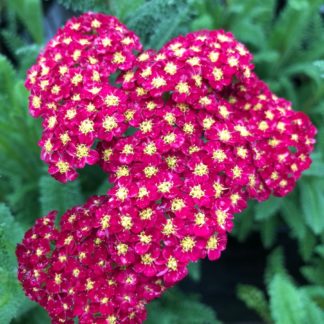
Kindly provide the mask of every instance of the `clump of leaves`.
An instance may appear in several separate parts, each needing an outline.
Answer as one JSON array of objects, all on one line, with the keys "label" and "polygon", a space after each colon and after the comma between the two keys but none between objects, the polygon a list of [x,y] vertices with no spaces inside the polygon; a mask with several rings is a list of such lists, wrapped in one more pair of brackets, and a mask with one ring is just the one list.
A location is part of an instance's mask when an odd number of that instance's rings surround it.
[{"label": "clump of leaves", "polygon": [[[305,276],[312,283],[317,285],[315,286],[310,285],[298,286],[293,279],[288,273],[284,265],[284,258],[282,249],[277,249],[269,256],[268,263],[265,275],[265,284],[267,288],[267,295],[259,288],[254,286],[242,284],[238,286],[237,292],[238,298],[242,300],[248,308],[253,310],[267,323],[276,323],[280,324],[293,323],[297,324],[308,323],[315,324],[324,322],[324,263],[318,259],[315,260],[313,265],[301,268]],[[319,254],[323,257],[323,246],[320,246],[317,250]]]}]

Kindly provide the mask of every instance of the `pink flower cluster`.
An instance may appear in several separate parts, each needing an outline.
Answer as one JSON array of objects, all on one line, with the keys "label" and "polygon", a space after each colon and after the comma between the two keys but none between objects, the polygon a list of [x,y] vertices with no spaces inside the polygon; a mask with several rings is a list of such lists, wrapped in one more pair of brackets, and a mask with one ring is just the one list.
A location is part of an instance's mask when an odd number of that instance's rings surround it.
[{"label": "pink flower cluster", "polygon": [[[178,37],[167,44],[157,53],[150,51],[141,54],[132,79],[128,78],[128,70],[121,79],[123,88],[129,92],[136,112],[129,124],[139,129],[135,136],[102,145],[101,163],[105,171],[110,172],[110,182],[127,181],[134,184],[143,181],[156,185],[171,173],[185,180],[181,187],[187,199],[193,198],[192,206],[209,207],[220,198],[229,193],[234,194],[236,198],[231,197],[232,205],[242,206],[232,212],[240,212],[245,205],[241,200],[253,199],[264,200],[272,193],[277,196],[283,196],[290,192],[303,171],[308,168],[311,162],[309,155],[313,148],[316,129],[304,113],[293,111],[289,102],[274,95],[265,84],[252,72],[251,56],[244,46],[236,41],[231,34],[220,31],[201,31]],[[133,154],[124,155],[125,147],[132,147]],[[113,153],[108,160],[105,154],[108,147]],[[151,172],[146,171],[149,165]],[[128,172],[120,173],[127,168]]]},{"label": "pink flower cluster", "polygon": [[124,92],[110,84],[109,80],[116,72],[131,69],[136,59],[135,51],[140,51],[142,48],[137,36],[129,30],[115,18],[101,14],[85,14],[80,17],[71,19],[48,44],[43,52],[39,56],[37,62],[28,72],[26,87],[31,92],[29,106],[31,115],[35,117],[43,117],[43,135],[39,144],[42,148],[41,158],[49,165],[49,173],[62,182],[73,180],[77,177],[76,168],[82,168],[87,164],[95,164],[98,159],[98,153],[92,148],[96,139],[108,142],[114,137],[122,135],[127,128],[127,121],[125,116],[128,104],[128,99]]},{"label": "pink flower cluster", "polygon": [[80,323],[141,323],[145,318],[145,304],[160,295],[163,291],[183,278],[187,273],[186,267],[189,260],[196,260],[208,254],[215,259],[225,247],[226,236],[222,234],[217,236],[196,238],[194,230],[183,220],[175,218],[170,212],[167,219],[164,209],[154,203],[142,209],[136,208],[133,203],[121,204],[117,207],[112,207],[108,196],[92,197],[85,205],[73,208],[65,213],[60,221],[60,230],[56,229],[54,223],[57,214],[53,211],[45,217],[37,220],[35,226],[26,233],[22,244],[18,246],[17,251],[19,266],[19,277],[29,298],[37,302],[48,311],[53,323],[74,323],[73,318],[78,317]]},{"label": "pink flower cluster", "polygon": [[[227,232],[232,230],[234,215],[246,208],[248,199],[265,200],[271,195],[284,196],[290,192],[303,171],[309,167],[316,130],[306,115],[292,110],[289,102],[275,96],[253,71],[252,56],[245,47],[224,31],[201,31],[178,37],[168,43],[159,51],[141,51],[136,57],[133,50],[142,50],[137,38],[114,18],[98,14],[86,14],[68,23],[47,47],[35,66],[31,68],[26,85],[31,89],[30,109],[33,116],[43,116],[42,158],[49,164],[49,173],[62,182],[76,178],[76,169],[97,162],[108,175],[113,187],[106,196],[92,198],[83,206],[76,207],[64,214],[58,230],[54,226],[55,213],[51,213],[40,221],[27,233],[17,252],[19,263],[19,277],[28,296],[42,305],[49,313],[54,323],[72,323],[74,317],[78,317],[81,323],[140,323],[145,319],[145,304],[186,276],[188,263],[207,257],[211,260],[217,259],[225,248]],[[108,84],[109,77],[117,71],[118,88]],[[137,132],[129,136],[124,132],[131,127]],[[72,53],[80,48],[80,54],[75,61]],[[75,74],[74,69],[78,70],[77,85],[73,84]],[[51,93],[56,84],[60,89],[59,94]],[[65,65],[68,69],[63,75],[59,72]],[[63,41],[72,38],[68,45]]]},{"label": "pink flower cluster", "polygon": [[[116,313],[121,318],[130,318],[126,323],[131,323],[133,318],[143,318],[145,301],[153,298],[160,294],[163,288],[159,282],[154,283],[141,274],[125,266],[134,262],[134,253],[135,243],[130,234],[122,233],[122,228],[118,221],[125,216],[117,215],[118,211],[110,208],[105,197],[94,197],[82,207],[76,207],[68,211],[62,218],[60,224],[60,230],[55,229],[54,224],[56,213],[52,212],[47,216],[38,220],[33,228],[26,233],[23,244],[18,247],[17,254],[20,266],[19,273],[19,278],[22,282],[29,298],[37,302],[48,311],[53,323],[74,323],[73,318],[79,316],[79,323],[117,323]],[[132,312],[128,312],[131,307]]]}]

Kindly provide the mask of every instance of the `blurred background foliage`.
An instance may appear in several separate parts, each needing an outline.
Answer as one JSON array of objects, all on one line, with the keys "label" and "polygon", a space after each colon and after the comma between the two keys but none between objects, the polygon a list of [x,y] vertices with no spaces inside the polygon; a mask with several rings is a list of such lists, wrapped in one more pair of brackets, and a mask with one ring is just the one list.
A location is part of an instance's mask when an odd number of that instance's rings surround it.
[{"label": "blurred background foliage", "polygon": [[40,137],[40,123],[27,115],[27,92],[24,87],[25,70],[32,65],[43,45],[70,16],[86,11],[100,11],[117,16],[140,36],[145,47],[160,48],[167,40],[179,34],[198,29],[224,29],[230,31],[252,51],[257,74],[279,95],[292,101],[295,109],[305,111],[312,119],[318,129],[317,143],[311,168],[304,174],[293,193],[283,199],[273,198],[261,204],[251,202],[247,210],[236,217],[234,230],[230,237],[228,248],[219,262],[211,263],[206,261],[190,265],[190,277],[178,287],[167,292],[163,298],[150,304],[147,323],[168,324],[240,323],[244,322],[289,324],[324,323],[324,45],[324,0],[131,0],[63,0],[51,1],[29,0],[1,0],[0,5],[0,289],[0,323],[49,324],[46,313],[25,297],[16,278],[15,244],[21,240],[25,230],[39,217],[55,208],[61,213],[69,207],[83,202],[90,194],[106,192],[108,185],[98,167],[86,168],[76,182],[64,186],[48,176],[44,164],[40,161],[37,143]]}]

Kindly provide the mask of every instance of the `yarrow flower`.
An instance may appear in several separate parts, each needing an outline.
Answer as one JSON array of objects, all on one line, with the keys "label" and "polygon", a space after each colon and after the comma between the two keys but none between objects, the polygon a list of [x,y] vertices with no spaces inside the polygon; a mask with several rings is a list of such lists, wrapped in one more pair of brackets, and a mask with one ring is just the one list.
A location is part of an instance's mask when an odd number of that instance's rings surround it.
[{"label": "yarrow flower", "polygon": [[[19,277],[28,296],[42,305],[49,313],[54,323],[71,322],[78,316],[80,323],[141,323],[145,318],[145,304],[157,297],[186,276],[188,264],[202,258],[217,259],[225,248],[227,233],[232,230],[234,215],[245,209],[249,199],[266,200],[270,195],[285,196],[293,189],[297,180],[310,165],[316,130],[306,115],[292,110],[290,102],[275,96],[253,71],[252,56],[243,44],[236,41],[231,33],[220,31],[199,31],[173,39],[159,51],[147,50],[135,55],[134,50],[142,51],[136,36],[114,18],[98,14],[87,14],[68,22],[49,45],[29,73],[26,85],[31,90],[30,109],[32,115],[43,117],[42,157],[49,165],[49,172],[60,181],[74,180],[77,169],[97,162],[107,174],[113,186],[105,196],[92,198],[83,206],[76,207],[64,214],[58,230],[54,226],[55,213],[51,213],[36,223],[18,247]],[[109,76],[119,70],[116,82],[121,86],[115,87],[108,84]],[[40,84],[47,79],[49,83],[43,89]]]},{"label": "yarrow flower", "polygon": [[87,164],[95,164],[98,159],[98,154],[92,147],[96,139],[103,140],[109,142],[112,138],[121,136],[127,128],[125,114],[127,110],[128,99],[124,92],[113,86],[109,83],[109,79],[114,73],[132,68],[136,58],[134,52],[142,50],[137,35],[130,31],[114,17],[107,16],[102,14],[87,13],[77,18],[71,19],[56,35],[47,45],[38,58],[37,63],[28,72],[26,87],[31,91],[29,108],[33,117],[43,117],[43,135],[40,144],[42,151],[42,159],[49,164],[49,173],[62,182],[73,180],[77,177],[76,168],[82,168]]},{"label": "yarrow flower", "polygon": [[[121,77],[122,87],[130,91],[137,92],[138,87],[144,89],[143,95],[135,101],[134,106],[138,111],[130,124],[138,129],[132,144],[134,150],[138,152],[138,163],[142,164],[144,171],[147,164],[154,164],[155,175],[159,180],[165,169],[184,178],[186,183],[197,183],[187,188],[186,195],[191,197],[198,203],[207,204],[208,194],[217,188],[216,199],[229,192],[250,199],[266,200],[271,193],[277,196],[283,196],[290,192],[303,171],[309,167],[311,161],[309,155],[313,148],[316,131],[305,113],[293,111],[289,102],[274,95],[265,84],[253,73],[252,56],[244,46],[236,41],[231,34],[223,31],[200,31],[176,38],[164,46],[158,53],[149,55],[141,54],[138,59],[139,63],[134,72],[132,87]],[[101,156],[101,162],[106,171],[110,171],[106,161]],[[112,160],[111,165],[117,168],[118,153]],[[138,175],[130,170],[129,174],[133,177]],[[182,169],[175,170],[180,164]],[[162,93],[164,101],[160,102]],[[152,178],[146,173],[146,178]],[[214,184],[216,179],[221,180]]]},{"label": "yarrow flower", "polygon": [[145,304],[161,295],[166,288],[172,286],[186,275],[188,261],[193,257],[197,259],[210,254],[217,258],[225,246],[227,236],[220,234],[209,238],[204,235],[198,239],[188,225],[171,212],[166,219],[163,209],[153,204],[145,208],[135,207],[135,202],[122,203],[117,207],[111,207],[110,201],[113,197],[93,197],[83,206],[74,207],[62,216],[59,229],[55,228],[56,213],[52,212],[37,221],[35,225],[25,235],[22,244],[18,245],[17,254],[19,265],[18,278],[22,283],[28,297],[37,302],[47,310],[53,323],[72,323],[76,316],[80,323],[141,323],[145,318]]}]

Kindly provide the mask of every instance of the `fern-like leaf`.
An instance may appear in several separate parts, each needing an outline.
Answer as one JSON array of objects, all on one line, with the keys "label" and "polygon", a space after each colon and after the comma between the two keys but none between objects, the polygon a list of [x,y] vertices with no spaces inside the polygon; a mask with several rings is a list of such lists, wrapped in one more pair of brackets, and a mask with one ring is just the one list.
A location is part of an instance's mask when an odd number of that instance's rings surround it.
[{"label": "fern-like leaf", "polygon": [[238,298],[242,300],[246,305],[249,308],[253,310],[262,318],[265,323],[272,323],[269,307],[264,293],[258,288],[254,286],[248,285],[239,285],[237,288],[237,294]]},{"label": "fern-like leaf", "polygon": [[324,180],[320,179],[306,179],[309,181],[304,181],[302,186],[300,186],[301,192],[301,201],[304,219],[306,223],[312,230],[316,234],[320,234],[324,229],[324,219],[322,216],[322,212],[324,208],[324,194],[322,190],[324,184]]},{"label": "fern-like leaf", "polygon": [[[163,295],[161,299],[154,301],[148,305],[148,318],[145,324],[171,324],[220,324],[215,315],[214,311],[209,307],[201,303],[196,297],[184,294],[179,290],[175,288],[169,290]],[[157,313],[158,314],[158,320],[157,321]]]},{"label": "fern-like leaf", "polygon": [[0,204],[0,258],[1,262],[0,269],[0,323],[9,324],[11,320],[23,312],[31,308],[34,305],[24,296],[16,276],[17,270],[17,265],[15,255],[16,244],[22,239],[23,234],[23,230],[15,220],[9,209],[4,204]]},{"label": "fern-like leaf", "polygon": [[297,288],[293,285],[287,277],[282,274],[278,273],[272,279],[269,287],[270,299],[270,308],[272,316],[276,324],[302,324],[307,322],[306,315],[302,299]]},{"label": "fern-like leaf", "polygon": [[42,214],[45,215],[52,210],[57,210],[61,215],[68,209],[76,205],[83,203],[83,198],[81,192],[79,181],[76,181],[65,184],[60,183],[48,175],[45,175],[40,178],[40,184],[39,182],[40,190],[40,199]]},{"label": "fern-like leaf", "polygon": [[25,26],[31,35],[34,41],[40,45],[43,41],[43,22],[42,5],[41,0],[27,0],[29,1],[21,0],[11,0],[6,3],[13,10],[14,10],[17,15],[21,21]]}]

